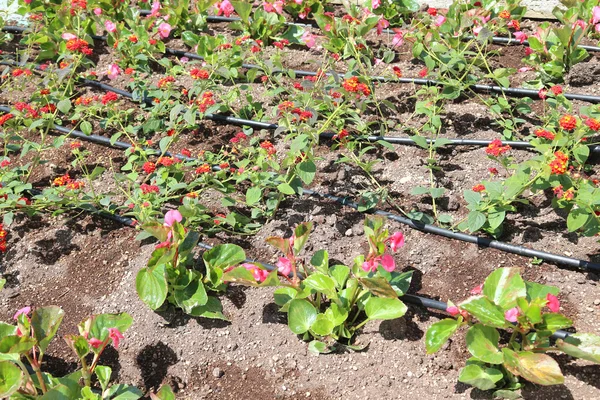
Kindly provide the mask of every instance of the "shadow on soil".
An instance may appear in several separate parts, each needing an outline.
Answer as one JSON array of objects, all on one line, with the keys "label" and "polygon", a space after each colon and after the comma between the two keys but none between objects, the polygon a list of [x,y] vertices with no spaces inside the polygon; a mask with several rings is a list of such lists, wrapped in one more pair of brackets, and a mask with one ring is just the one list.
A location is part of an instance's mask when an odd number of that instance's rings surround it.
[{"label": "shadow on soil", "polygon": [[154,390],[158,389],[167,375],[169,367],[177,363],[178,359],[176,353],[168,346],[161,341],[160,340],[157,344],[145,346],[136,357],[136,361],[140,369],[146,390],[152,389]]}]

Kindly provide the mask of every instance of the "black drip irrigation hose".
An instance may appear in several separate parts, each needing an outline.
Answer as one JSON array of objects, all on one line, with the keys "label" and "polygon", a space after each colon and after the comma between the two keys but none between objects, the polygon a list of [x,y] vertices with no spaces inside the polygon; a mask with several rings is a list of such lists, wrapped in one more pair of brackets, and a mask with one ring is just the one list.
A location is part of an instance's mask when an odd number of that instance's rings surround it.
[{"label": "black drip irrigation hose", "polygon": [[[416,295],[409,294],[405,294],[399,297],[402,300],[407,303],[425,308],[428,308],[440,311],[447,312],[448,304],[441,301],[436,300]],[[113,220],[129,227],[135,227],[136,225],[133,219],[105,212],[102,211],[94,213],[102,217]],[[272,271],[277,270],[277,267],[270,264],[250,259],[245,259],[244,262],[249,263],[257,263],[266,268],[267,270]],[[565,339],[570,333],[563,330],[558,330],[551,336],[555,339]],[[197,246],[208,251],[214,247],[210,245],[202,242],[198,242]]]},{"label": "black drip irrigation hose", "polygon": [[[592,262],[559,255],[515,245],[495,240],[453,231],[433,225],[427,224],[389,212],[380,210],[373,210],[373,214],[385,216],[390,219],[420,231],[466,242],[475,244],[481,247],[487,247],[496,249],[504,252],[532,258],[536,258],[551,262],[585,270],[587,271],[600,272],[600,264]],[[359,209],[357,204],[345,198],[329,194],[324,194],[308,189],[303,189],[303,193],[307,195],[328,199],[352,208]]]}]

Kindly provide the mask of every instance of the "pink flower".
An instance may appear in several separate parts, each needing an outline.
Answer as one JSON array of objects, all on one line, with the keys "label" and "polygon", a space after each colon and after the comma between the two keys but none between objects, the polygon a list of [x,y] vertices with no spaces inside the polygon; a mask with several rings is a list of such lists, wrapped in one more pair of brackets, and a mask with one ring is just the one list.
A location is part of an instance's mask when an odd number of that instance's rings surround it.
[{"label": "pink flower", "polygon": [[528,38],[527,34],[521,31],[516,31],[518,32],[514,32],[514,35],[515,39],[520,40],[518,41],[522,44]]},{"label": "pink flower", "polygon": [[459,314],[460,312],[459,308],[456,306],[448,306],[446,310],[450,315],[455,316]]},{"label": "pink flower", "polygon": [[13,319],[16,320],[22,314],[28,315],[31,311],[31,307],[28,306],[20,309],[14,314]]},{"label": "pink flower", "polygon": [[594,25],[599,23],[600,21],[600,6],[594,6],[592,10],[592,22],[590,23],[594,24]]},{"label": "pink flower", "polygon": [[94,9],[94,14],[98,16],[102,14],[102,9],[98,7]]},{"label": "pink flower", "polygon": [[172,28],[170,24],[164,22],[159,25],[158,30],[160,37],[164,39],[168,37],[170,33]]},{"label": "pink flower", "polygon": [[546,297],[547,303],[548,308],[554,313],[558,313],[560,308],[560,304],[558,298],[550,293],[548,293]]},{"label": "pink flower", "polygon": [[395,269],[395,262],[394,258],[390,255],[388,254],[384,254],[381,258],[380,262],[383,267],[386,271],[391,272]]},{"label": "pink flower", "polygon": [[526,47],[525,50],[525,55],[528,56],[532,54],[533,54],[533,49],[530,48],[532,47]]},{"label": "pink flower", "polygon": [[27,4],[30,4],[32,0],[25,0],[23,1]]},{"label": "pink flower", "polygon": [[76,38],[78,37],[71,33],[63,33],[61,37],[65,40],[69,40],[78,39]]},{"label": "pink flower", "polygon": [[573,24],[572,29],[576,29],[574,28],[579,27],[583,30],[587,29],[586,28],[586,24],[585,21],[581,20],[578,20]]},{"label": "pink flower", "polygon": [[158,1],[154,1],[152,4],[151,10],[150,17],[155,17],[159,16],[159,11],[161,8],[160,2]]},{"label": "pink flower", "polygon": [[376,28],[378,36],[379,35],[382,35],[381,34],[385,28],[389,27],[389,23],[386,19],[382,18],[378,21],[378,23]]},{"label": "pink flower", "polygon": [[315,35],[314,35],[308,31],[305,31],[301,38],[301,42],[302,40],[306,45],[309,49],[310,48],[314,47],[316,43],[316,39]]},{"label": "pink flower", "polygon": [[295,0],[295,3],[299,5],[301,5],[303,2],[303,0]]},{"label": "pink flower", "polygon": [[117,328],[110,328],[108,329],[109,333],[109,337],[113,340],[113,346],[116,350],[118,348],[120,340],[125,338]]},{"label": "pink flower", "polygon": [[276,265],[277,265],[279,273],[280,273],[287,276],[291,273],[292,269],[292,264],[290,260],[288,258],[284,257],[280,257],[279,260]]},{"label": "pink flower", "polygon": [[545,88],[541,88],[538,92],[538,97],[543,100],[546,99],[547,95],[547,89]]},{"label": "pink flower", "polygon": [[226,17],[230,17],[230,16],[235,10],[229,0],[224,0],[221,2],[216,4],[217,12],[218,17],[219,16],[223,13]]},{"label": "pink flower", "polygon": [[446,22],[446,17],[442,15],[438,15],[435,22],[435,26],[439,27]]},{"label": "pink flower", "polygon": [[531,67],[522,67],[518,69],[518,72],[523,73],[523,72],[527,72],[533,70],[533,68]]},{"label": "pink flower", "polygon": [[376,271],[377,267],[379,263],[379,259],[377,258],[373,258],[373,259],[363,262],[362,266],[363,270],[367,272],[371,272]]},{"label": "pink flower", "polygon": [[91,338],[93,339],[88,340],[89,345],[93,347],[93,348],[97,348],[103,345],[103,341],[100,340],[95,338]]},{"label": "pink flower", "polygon": [[390,241],[390,246],[391,250],[395,252],[396,251],[403,247],[405,242],[404,235],[400,232],[396,232],[385,241]]},{"label": "pink flower", "polygon": [[255,265],[250,263],[245,263],[240,265],[245,268],[251,272],[255,280],[259,282],[263,282],[265,280],[269,273],[269,271],[262,269],[261,269]]},{"label": "pink flower", "polygon": [[482,26],[478,26],[473,29],[473,32],[475,36],[479,36],[478,35],[483,28]]},{"label": "pink flower", "polygon": [[106,30],[110,33],[112,33],[116,32],[116,27],[115,23],[112,22],[107,20],[106,22],[105,20],[105,26]]},{"label": "pink flower", "polygon": [[120,69],[117,64],[110,64],[107,73],[107,75],[111,80],[116,78],[120,73],[121,72]]},{"label": "pink flower", "polygon": [[519,316],[520,312],[518,307],[513,307],[515,308],[510,309],[505,312],[505,319],[510,322],[517,322],[517,317]]},{"label": "pink flower", "polygon": [[163,225],[167,227],[172,227],[172,225],[176,222],[181,222],[183,217],[182,217],[181,213],[177,210],[169,210],[165,215],[164,219],[164,223]]},{"label": "pink flower", "polygon": [[470,293],[473,295],[478,295],[482,293],[483,285],[482,283],[471,290]]},{"label": "pink flower", "polygon": [[403,32],[400,30],[396,28],[394,28],[393,31],[395,32],[394,36],[392,40],[392,47],[397,47],[402,45],[403,43]]},{"label": "pink flower", "polygon": [[279,0],[277,0],[272,4],[268,2],[263,2],[263,7],[266,12],[274,12],[278,14],[282,14],[283,10],[283,5],[284,5],[283,1]]},{"label": "pink flower", "polygon": [[372,0],[372,9],[374,10],[378,8],[381,4],[381,1],[379,0]]}]

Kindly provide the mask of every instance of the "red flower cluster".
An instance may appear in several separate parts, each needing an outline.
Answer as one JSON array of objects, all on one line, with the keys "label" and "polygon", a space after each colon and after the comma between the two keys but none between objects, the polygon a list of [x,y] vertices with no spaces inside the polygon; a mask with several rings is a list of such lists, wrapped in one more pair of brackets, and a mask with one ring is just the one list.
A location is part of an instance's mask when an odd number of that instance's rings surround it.
[{"label": "red flower cluster", "polygon": [[6,242],[7,235],[7,231],[3,229],[3,226],[0,222],[0,252],[6,252],[7,247]]},{"label": "red flower cluster", "polygon": [[[0,168],[3,168],[8,166],[9,164],[10,166],[10,159],[6,158],[0,162]],[[1,187],[2,187],[1,183],[0,186]]]},{"label": "red flower cluster", "polygon": [[571,131],[575,129],[577,125],[577,120],[574,116],[567,114],[562,117],[559,121],[559,123],[560,127],[564,129],[564,130]]},{"label": "red flower cluster", "polygon": [[342,140],[348,136],[349,136],[349,134],[347,130],[343,129],[341,129],[337,134],[333,136],[333,139],[336,140]]},{"label": "red flower cluster", "polygon": [[287,45],[289,45],[289,40],[285,39],[282,40],[277,42],[274,42],[273,44],[274,46],[280,49],[282,49]]},{"label": "red flower cluster", "polygon": [[143,194],[158,193],[160,192],[160,188],[156,185],[149,185],[144,183],[140,185],[140,189],[141,189]]},{"label": "red flower cluster", "polygon": [[17,77],[21,75],[30,76],[32,75],[32,71],[29,69],[20,69],[16,68],[18,69],[13,70],[12,75],[13,77]]},{"label": "red flower cluster", "polygon": [[555,136],[555,134],[547,130],[541,129],[539,129],[534,132],[534,133],[537,137],[542,138],[544,138],[550,140],[554,140]]},{"label": "red flower cluster", "polygon": [[589,118],[585,120],[585,124],[593,131],[596,132],[600,130],[600,121],[594,118]]},{"label": "red flower cluster", "polygon": [[198,106],[200,112],[204,113],[205,111],[206,113],[207,108],[215,104],[214,95],[212,92],[206,92],[202,95],[201,99],[197,99],[196,101],[196,105]]},{"label": "red flower cluster", "polygon": [[472,190],[475,192],[481,192],[485,190],[485,186],[482,184],[478,184],[474,186],[473,185]]},{"label": "red flower cluster", "polygon": [[71,16],[75,16],[76,15],[78,11],[84,11],[87,7],[87,1],[85,0],[73,0],[71,1],[71,5],[70,12]]},{"label": "red flower cluster", "polygon": [[204,164],[202,165],[195,170],[196,174],[200,174],[209,173],[211,170],[211,168],[209,164]]},{"label": "red flower cluster", "polygon": [[508,19],[512,16],[511,15],[510,11],[506,10],[504,10],[500,12],[498,16],[503,19]]},{"label": "red flower cluster", "polygon": [[68,189],[75,190],[83,188],[85,186],[84,182],[74,180],[67,174],[64,175],[56,178],[55,178],[52,184],[54,186],[66,186]]},{"label": "red flower cluster", "polygon": [[564,154],[564,153],[560,151],[557,151],[553,154],[555,155],[555,159],[550,162],[549,165],[551,169],[551,173],[554,174],[558,174],[560,175],[565,173],[567,168],[568,158],[568,156]]},{"label": "red flower cluster", "polygon": [[247,135],[242,132],[238,132],[231,140],[230,138],[230,143],[235,144],[246,140],[247,139]]},{"label": "red flower cluster", "polygon": [[86,106],[90,104],[94,101],[98,100],[98,97],[96,96],[90,97],[86,97],[80,96],[75,100],[75,104],[77,105],[81,105],[82,104]]},{"label": "red flower cluster", "polygon": [[550,89],[555,96],[557,96],[563,93],[563,90],[561,86],[559,85],[555,85],[550,88]]},{"label": "red flower cluster", "polygon": [[485,150],[486,153],[493,156],[497,157],[507,152],[512,148],[508,145],[503,146],[501,141],[498,139],[494,139],[488,146]]},{"label": "red flower cluster", "polygon": [[[246,35],[241,37],[237,39],[236,39],[235,43],[236,45],[240,45],[247,40],[251,39],[251,37],[250,35]],[[230,45],[229,49],[231,47]]]},{"label": "red flower cluster", "polygon": [[128,37],[129,41],[133,43],[137,43],[138,41],[138,40],[137,36],[133,35],[132,35]]},{"label": "red flower cluster", "polygon": [[208,71],[204,69],[202,69],[194,68],[190,70],[190,74],[193,79],[204,79],[202,80],[208,79],[210,75]]},{"label": "red flower cluster", "polygon": [[296,117],[292,118],[292,122],[296,122],[300,121],[301,122],[305,122],[309,120],[309,119],[313,117],[313,113],[310,111],[304,111],[299,108],[296,108],[291,111],[293,115],[294,114],[298,116],[299,117]]},{"label": "red flower cluster", "polygon": [[160,164],[166,167],[168,167],[172,165],[177,162],[175,158],[171,157],[161,157],[157,160],[157,164]]},{"label": "red flower cluster", "polygon": [[167,76],[167,77],[160,79],[157,84],[158,88],[163,88],[169,84],[170,83],[175,82],[175,78],[171,76]]},{"label": "red flower cluster", "polygon": [[155,171],[156,167],[156,166],[154,163],[150,162],[145,162],[142,168],[146,174],[150,174]]},{"label": "red flower cluster", "polygon": [[36,118],[40,115],[39,114],[32,106],[26,103],[22,102],[16,102],[14,106],[18,111],[22,112],[26,111],[26,117],[29,118]]},{"label": "red flower cluster", "polygon": [[5,114],[0,117],[0,126],[4,125],[7,121],[15,117],[14,116],[14,115],[10,113],[6,114]]},{"label": "red flower cluster", "polygon": [[275,149],[273,144],[269,141],[265,141],[260,144],[260,147],[266,150],[268,155],[273,155],[276,153],[276,149]]},{"label": "red flower cluster", "polygon": [[231,49],[232,47],[233,46],[229,43],[225,43],[216,47],[217,52],[218,51],[227,49]]},{"label": "red flower cluster", "polygon": [[73,52],[79,52],[86,55],[90,56],[93,52],[93,51],[89,46],[89,45],[85,40],[81,39],[72,39],[67,41],[66,46],[67,49]]},{"label": "red flower cluster", "polygon": [[437,9],[432,7],[431,7],[427,9],[427,13],[431,15],[432,16],[437,16]]},{"label": "red flower cluster", "polygon": [[179,152],[184,156],[192,158],[191,157],[192,155],[190,150],[185,148],[184,148]]},{"label": "red flower cluster", "polygon": [[118,98],[117,94],[113,92],[107,92],[106,94],[102,96],[101,101],[103,105],[105,105],[109,103],[117,100]]},{"label": "red flower cluster", "polygon": [[402,77],[402,73],[401,69],[397,66],[395,66],[392,68],[395,75],[399,78],[401,78]]},{"label": "red flower cluster", "polygon": [[366,84],[360,82],[358,78],[359,77],[353,77],[345,80],[342,84],[343,88],[349,92],[355,93],[362,92],[364,96],[369,96],[371,92],[369,88]]},{"label": "red flower cluster", "polygon": [[342,17],[342,20],[348,23],[360,24],[360,20],[348,14],[347,14]]},{"label": "red flower cluster", "polygon": [[429,71],[427,67],[424,67],[424,68],[420,70],[418,74],[420,78],[424,78],[428,75]]}]

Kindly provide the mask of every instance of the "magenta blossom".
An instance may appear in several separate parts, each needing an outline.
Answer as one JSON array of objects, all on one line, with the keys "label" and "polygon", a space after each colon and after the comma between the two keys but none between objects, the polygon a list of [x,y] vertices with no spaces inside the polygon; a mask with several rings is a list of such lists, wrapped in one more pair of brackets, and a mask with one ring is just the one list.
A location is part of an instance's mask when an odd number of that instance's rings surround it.
[{"label": "magenta blossom", "polygon": [[518,307],[515,307],[510,309],[505,312],[505,319],[510,322],[514,322],[513,323],[517,322],[517,318],[520,314],[520,311]]},{"label": "magenta blossom", "polygon": [[397,47],[402,46],[402,45],[404,41],[403,36],[403,32],[400,30],[396,28],[394,28],[393,31],[395,32],[394,36],[392,40],[392,47]]},{"label": "magenta blossom", "polygon": [[378,8],[381,4],[381,1],[379,0],[372,0],[372,9],[374,10]]},{"label": "magenta blossom", "polygon": [[164,22],[159,25],[158,30],[160,37],[164,39],[168,37],[172,29],[171,25],[165,22]]},{"label": "magenta blossom", "polygon": [[592,10],[592,19],[591,23],[594,24],[594,25],[599,23],[600,21],[600,6],[594,6]]},{"label": "magenta blossom", "polygon": [[61,37],[65,40],[71,40],[78,39],[76,38],[78,37],[71,33],[63,33]]},{"label": "magenta blossom", "polygon": [[117,349],[119,345],[121,339],[124,339],[124,337],[120,331],[116,328],[108,328],[109,336],[112,339],[114,348]]},{"label": "magenta blossom", "polygon": [[446,313],[447,311],[450,315],[455,316],[459,314],[460,312],[459,308],[457,306],[451,305],[453,306],[448,306],[446,309]]},{"label": "magenta blossom", "polygon": [[446,18],[446,17],[442,15],[438,15],[435,22],[435,26],[439,27],[445,23],[447,19]]},{"label": "magenta blossom", "polygon": [[389,20],[388,22],[385,18],[381,18],[378,22],[376,28],[378,36],[379,34],[380,36],[384,29],[389,27]]},{"label": "magenta blossom", "polygon": [[303,41],[309,49],[315,46],[316,42],[316,36],[309,32],[310,31],[305,31],[301,38],[301,41]]},{"label": "magenta blossom", "polygon": [[112,33],[116,32],[116,24],[112,22],[107,20],[106,22],[105,20],[105,26],[106,30],[110,33]]},{"label": "magenta blossom", "polygon": [[550,293],[548,293],[546,297],[547,303],[548,308],[554,313],[558,313],[560,308],[560,303],[557,297],[555,296]]},{"label": "magenta blossom", "polygon": [[521,44],[525,42],[526,39],[527,41],[528,36],[524,32],[518,31],[516,32],[514,32],[515,39],[519,40],[519,41]]},{"label": "magenta blossom", "polygon": [[396,232],[385,241],[389,241],[391,250],[395,252],[396,251],[403,247],[405,242],[404,235],[400,232]]},{"label": "magenta blossom", "polygon": [[107,75],[111,80],[116,78],[120,73],[121,71],[117,64],[110,64],[107,73]]},{"label": "magenta blossom", "polygon": [[93,347],[94,348],[99,348],[104,342],[96,338],[91,338],[93,339],[88,340],[89,345]]},{"label": "magenta blossom", "polygon": [[253,276],[255,280],[259,282],[263,282],[267,277],[269,273],[269,271],[262,269],[255,265],[250,263],[245,263],[240,265],[245,268],[252,273]]},{"label": "magenta blossom", "polygon": [[181,214],[178,210],[169,210],[165,215],[164,220],[164,224],[162,224],[166,227],[172,227],[172,225],[176,222],[181,222],[183,218]]},{"label": "magenta blossom", "polygon": [[480,284],[471,290],[470,293],[473,295],[478,295],[482,293],[483,288],[483,284]]},{"label": "magenta blossom", "polygon": [[527,72],[533,70],[533,68],[531,67],[522,67],[518,69],[518,72],[523,73],[523,72]]},{"label": "magenta blossom", "polygon": [[283,1],[279,0],[278,0],[273,3],[265,2],[263,2],[263,7],[266,12],[270,12],[270,13],[274,12],[278,14],[282,14],[284,5]]},{"label": "magenta blossom", "polygon": [[532,47],[526,47],[525,50],[525,55],[528,56],[534,53],[533,49],[530,48]]},{"label": "magenta blossom", "polygon": [[279,273],[286,276],[290,275],[292,271],[292,264],[290,260],[286,257],[280,257],[279,260],[276,265],[277,265]]},{"label": "magenta blossom", "polygon": [[391,272],[395,269],[395,262],[394,258],[390,255],[388,254],[384,254],[381,258],[380,262],[383,267],[386,271]]},{"label": "magenta blossom", "polygon": [[157,17],[160,15],[159,11],[161,8],[160,2],[159,1],[155,1],[152,3],[151,12],[149,16],[150,17]]},{"label": "magenta blossom", "polygon": [[98,7],[94,9],[94,14],[98,16],[102,14],[102,9]]},{"label": "magenta blossom", "polygon": [[373,272],[377,270],[377,265],[378,267],[379,262],[378,258],[374,258],[370,260],[368,260],[363,262],[362,267],[364,271],[369,272]]},{"label": "magenta blossom", "polygon": [[31,307],[27,306],[25,307],[20,309],[14,314],[13,319],[16,320],[22,314],[28,315],[31,311]]},{"label": "magenta blossom", "polygon": [[222,14],[228,17],[235,12],[235,10],[233,6],[230,2],[229,0],[224,0],[221,2],[216,4],[217,12],[218,17]]}]

